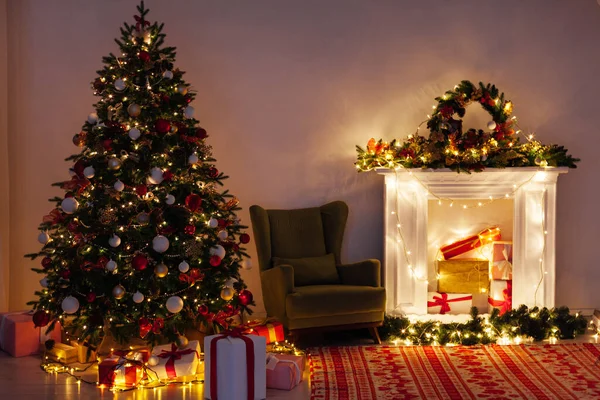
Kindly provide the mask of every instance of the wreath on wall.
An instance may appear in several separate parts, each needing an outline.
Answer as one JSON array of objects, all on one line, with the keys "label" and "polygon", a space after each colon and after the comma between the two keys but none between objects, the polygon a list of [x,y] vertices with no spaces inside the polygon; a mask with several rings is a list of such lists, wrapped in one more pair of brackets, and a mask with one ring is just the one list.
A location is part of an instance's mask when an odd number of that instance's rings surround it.
[{"label": "wreath on wall", "polygon": [[[495,85],[481,83],[477,86],[469,81],[463,81],[440,97],[437,97],[433,112],[420,126],[425,123],[430,132],[428,138],[419,135],[418,131],[402,142],[395,139],[390,143],[372,138],[368,141],[366,149],[357,146],[358,159],[354,164],[359,171],[367,171],[376,168],[447,168],[460,172],[478,172],[488,168],[525,167],[531,166],[546,167],[564,167],[575,168],[579,159],[572,157],[562,145],[544,145],[530,135],[526,137],[526,142],[520,143],[521,130],[518,129],[517,120],[513,115],[513,103],[505,98]],[[491,118],[485,129],[470,128],[463,131],[462,119],[465,115],[467,106],[475,102],[480,104],[489,114]]]}]

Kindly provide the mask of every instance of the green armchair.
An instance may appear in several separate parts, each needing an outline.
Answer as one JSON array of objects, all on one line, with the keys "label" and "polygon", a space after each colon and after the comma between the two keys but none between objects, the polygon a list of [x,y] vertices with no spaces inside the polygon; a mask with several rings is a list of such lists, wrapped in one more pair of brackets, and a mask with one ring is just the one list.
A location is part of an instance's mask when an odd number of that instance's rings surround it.
[{"label": "green armchair", "polygon": [[373,259],[345,265],[341,263],[340,254],[349,207],[343,201],[336,201],[319,207],[289,210],[266,210],[256,205],[250,207],[250,214],[257,249],[264,303],[268,315],[278,318],[294,337],[313,330],[334,330],[368,328],[376,341],[380,343],[376,328],[382,324],[385,306],[385,290],[381,285],[381,267],[379,261]]}]

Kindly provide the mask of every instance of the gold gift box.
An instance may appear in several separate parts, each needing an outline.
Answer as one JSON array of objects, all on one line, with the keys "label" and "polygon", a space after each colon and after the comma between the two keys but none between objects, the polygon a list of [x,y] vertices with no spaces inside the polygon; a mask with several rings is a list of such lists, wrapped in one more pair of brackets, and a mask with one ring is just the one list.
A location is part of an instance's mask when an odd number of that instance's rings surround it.
[{"label": "gold gift box", "polygon": [[438,292],[447,293],[469,293],[474,294],[487,292],[489,287],[489,261],[476,259],[457,259],[455,260],[441,260],[437,262],[439,278],[438,281]]},{"label": "gold gift box", "polygon": [[53,349],[47,350],[44,344],[41,344],[41,350],[42,354],[46,357],[48,361],[55,361],[67,364],[78,362],[78,353],[76,348],[72,346],[66,344],[60,343],[55,343]]},{"label": "gold gift box", "polygon": [[92,349],[84,342],[80,342],[72,339],[69,343],[77,349],[78,361],[80,363],[88,363],[96,361],[98,357],[97,353],[92,347]]}]

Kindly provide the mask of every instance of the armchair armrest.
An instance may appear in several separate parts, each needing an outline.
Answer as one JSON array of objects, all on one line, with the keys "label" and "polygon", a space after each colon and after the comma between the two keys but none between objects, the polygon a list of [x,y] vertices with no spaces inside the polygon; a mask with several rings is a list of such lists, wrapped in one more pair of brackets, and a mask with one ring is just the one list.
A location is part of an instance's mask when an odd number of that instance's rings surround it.
[{"label": "armchair armrest", "polygon": [[380,261],[375,259],[370,259],[350,264],[342,265],[337,266],[338,273],[342,284],[347,285],[367,286],[380,287],[381,285],[381,268]]},{"label": "armchair armrest", "polygon": [[275,317],[281,321],[286,321],[286,296],[294,291],[294,273],[292,265],[279,265],[279,266],[268,269],[261,272],[261,281],[263,293],[264,304],[268,315]]}]

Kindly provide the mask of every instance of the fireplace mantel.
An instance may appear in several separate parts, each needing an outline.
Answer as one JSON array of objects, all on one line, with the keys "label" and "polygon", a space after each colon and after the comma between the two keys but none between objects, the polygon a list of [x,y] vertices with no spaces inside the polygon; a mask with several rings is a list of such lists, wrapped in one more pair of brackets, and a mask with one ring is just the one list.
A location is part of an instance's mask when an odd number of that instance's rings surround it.
[{"label": "fireplace mantel", "polygon": [[[513,218],[513,305],[520,305],[553,307],[555,299],[555,235],[556,213],[556,185],[559,174],[568,173],[568,168],[527,168],[490,169],[473,174],[459,173],[450,170],[394,169],[377,169],[376,172],[385,176],[384,223],[385,250],[384,267],[384,280],[387,294],[386,313],[391,314],[427,314],[427,302],[428,280],[436,278],[428,278],[427,253],[428,201],[441,198],[445,201],[512,198],[514,203]],[[410,249],[410,260],[405,255],[405,248]]]}]

